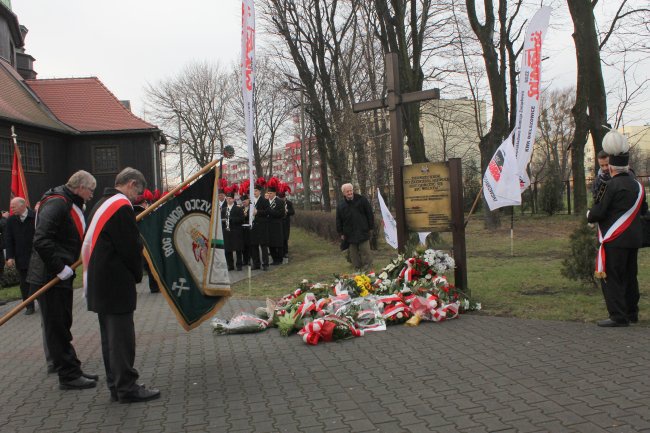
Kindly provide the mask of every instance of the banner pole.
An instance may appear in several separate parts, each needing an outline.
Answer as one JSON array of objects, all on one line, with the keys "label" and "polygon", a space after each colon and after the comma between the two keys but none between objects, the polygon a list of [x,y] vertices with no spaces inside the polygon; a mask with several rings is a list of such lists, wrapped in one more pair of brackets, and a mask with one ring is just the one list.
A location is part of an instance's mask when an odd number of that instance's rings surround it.
[{"label": "banner pole", "polygon": [[165,195],[152,204],[139,214],[136,217],[136,221],[140,221],[145,216],[152,212],[158,207],[174,197],[174,194],[207,172],[220,162],[221,159],[215,159],[202,168],[196,173],[184,181]]},{"label": "banner pole", "polygon": [[[136,216],[136,221],[140,221],[145,216],[167,201],[174,197],[174,194],[193,181],[210,170],[217,164],[219,163],[220,159],[215,159],[209,163],[196,173],[166,194],[142,212]],[[52,287],[61,281],[57,276],[30,296],[15,307],[6,314],[0,318],[0,326],[1,326],[16,315],[29,304],[35,300]],[[73,271],[82,264],[82,260],[80,259],[70,266]],[[250,275],[249,277],[249,287],[250,285]]]}]

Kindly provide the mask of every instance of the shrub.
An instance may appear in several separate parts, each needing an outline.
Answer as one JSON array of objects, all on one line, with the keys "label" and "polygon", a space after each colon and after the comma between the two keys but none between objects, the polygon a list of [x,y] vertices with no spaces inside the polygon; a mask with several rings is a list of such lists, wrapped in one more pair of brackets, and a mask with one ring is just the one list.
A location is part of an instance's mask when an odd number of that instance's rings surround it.
[{"label": "shrub", "polygon": [[[545,212],[550,216],[551,216],[563,209],[564,205],[562,197],[563,191],[563,184],[555,168],[550,168],[547,173],[543,182],[539,198],[539,206],[541,210]],[[552,164],[551,167],[555,167]]]},{"label": "shrub", "polygon": [[3,274],[0,277],[0,287],[10,287],[18,285],[20,282],[19,277],[19,273],[15,267],[7,267],[5,266]]},{"label": "shrub", "polygon": [[[338,244],[341,240],[339,235],[336,230],[336,211],[330,212],[311,211],[296,209],[296,213],[292,218],[292,224],[303,229],[313,233],[322,238]],[[380,229],[383,226],[381,218],[375,215],[375,228],[371,236],[370,243],[371,249],[377,250],[377,241]]]},{"label": "shrub", "polygon": [[580,281],[588,285],[597,286],[597,281],[594,276],[596,255],[598,248],[598,242],[593,228],[589,226],[585,219],[570,236],[570,250],[567,257],[563,260],[562,265],[561,274],[567,278]]}]

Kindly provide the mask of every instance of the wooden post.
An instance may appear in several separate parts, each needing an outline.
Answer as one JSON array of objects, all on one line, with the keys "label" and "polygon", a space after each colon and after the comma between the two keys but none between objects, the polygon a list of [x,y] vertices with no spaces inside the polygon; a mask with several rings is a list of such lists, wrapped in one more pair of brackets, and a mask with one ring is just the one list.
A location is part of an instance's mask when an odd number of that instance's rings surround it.
[{"label": "wooden post", "polygon": [[440,93],[438,89],[417,91],[404,94],[400,94],[400,87],[398,57],[396,53],[386,53],[385,62],[387,97],[383,99],[353,104],[354,113],[370,110],[387,108],[389,112],[392,158],[392,164],[395,199],[396,216],[398,243],[398,251],[404,252],[405,247],[408,236],[406,225],[406,217],[404,203],[404,191],[402,179],[403,149],[402,104],[440,98]]},{"label": "wooden post", "polygon": [[463,203],[462,174],[462,166],[460,158],[451,158],[448,163],[449,165],[452,220],[453,254],[456,267],[454,271],[455,273],[455,286],[465,293],[469,297],[470,291],[467,280],[467,266],[466,253],[465,230]]}]

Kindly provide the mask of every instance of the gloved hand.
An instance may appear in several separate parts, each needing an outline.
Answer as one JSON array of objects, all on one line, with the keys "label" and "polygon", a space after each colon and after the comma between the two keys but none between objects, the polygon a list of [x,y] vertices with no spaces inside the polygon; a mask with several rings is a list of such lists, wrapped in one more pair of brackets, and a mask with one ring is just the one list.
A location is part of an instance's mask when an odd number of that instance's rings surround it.
[{"label": "gloved hand", "polygon": [[58,278],[63,281],[68,279],[74,275],[74,271],[67,265],[65,265],[62,271],[57,274]]}]

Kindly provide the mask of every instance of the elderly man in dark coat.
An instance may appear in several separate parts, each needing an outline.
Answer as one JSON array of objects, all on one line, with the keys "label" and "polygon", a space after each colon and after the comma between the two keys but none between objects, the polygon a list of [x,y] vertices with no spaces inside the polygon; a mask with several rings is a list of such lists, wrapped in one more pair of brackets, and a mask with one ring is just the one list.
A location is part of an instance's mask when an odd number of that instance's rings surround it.
[{"label": "elderly man in dark coat", "polygon": [[[35,215],[33,210],[27,208],[25,199],[21,197],[14,197],[10,203],[10,207],[12,214],[8,219],[5,230],[6,264],[10,267],[15,267],[19,275],[21,295],[24,302],[31,295],[29,284],[26,280],[33,244],[33,240],[35,229]],[[32,301],[26,308],[25,314],[29,315],[34,313],[34,305]]]},{"label": "elderly man in dark coat", "polygon": [[32,252],[27,277],[31,291],[35,292],[57,276],[61,280],[39,297],[39,303],[41,310],[46,343],[53,365],[58,374],[60,389],[82,389],[95,387],[98,376],[81,371],[81,363],[72,344],[71,328],[72,324],[73,289],[74,271],[69,267],[79,259],[84,233],[85,221],[82,210],[85,203],[92,198],[96,184],[95,178],[88,172],[81,170],[72,175],[65,185],[58,186],[47,191],[36,206],[36,221]]},{"label": "elderly man in dark coat", "polygon": [[90,223],[84,239],[82,258],[86,272],[84,276],[88,309],[98,314],[103,359],[112,401],[124,403],[147,401],[157,398],[161,395],[157,389],[148,389],[137,383],[139,376],[137,370],[133,367],[135,358],[135,333],[133,317],[137,302],[136,284],[142,280],[143,269],[142,258],[142,245],[132,204],[143,191],[146,185],[145,179],[141,172],[132,168],[126,168],[117,175],[114,188],[106,188],[102,197],[92,210]]},{"label": "elderly man in dark coat", "polygon": [[344,196],[337,206],[336,216],[337,232],[339,233],[341,240],[349,244],[349,249],[350,259],[355,269],[362,271],[367,271],[372,265],[372,257],[369,244],[370,234],[374,227],[374,216],[370,203],[364,196],[354,193],[352,184],[347,183],[341,186],[341,190]]}]

